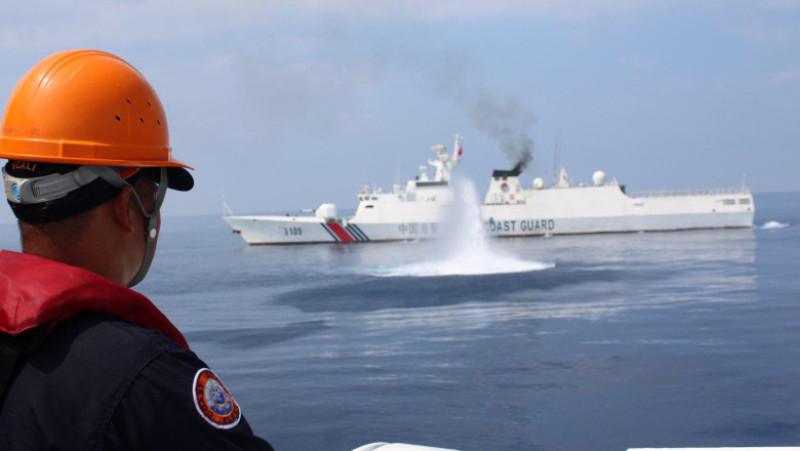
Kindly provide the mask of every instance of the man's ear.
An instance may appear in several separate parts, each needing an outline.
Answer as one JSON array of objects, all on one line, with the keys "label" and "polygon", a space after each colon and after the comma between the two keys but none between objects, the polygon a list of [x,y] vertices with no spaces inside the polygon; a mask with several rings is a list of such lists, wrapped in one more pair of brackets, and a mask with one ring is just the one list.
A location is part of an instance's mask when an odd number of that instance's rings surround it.
[{"label": "man's ear", "polygon": [[120,226],[125,230],[132,233],[134,229],[134,218],[135,212],[131,211],[131,208],[137,208],[131,201],[131,196],[132,186],[124,186],[118,195],[109,201],[114,222]]}]

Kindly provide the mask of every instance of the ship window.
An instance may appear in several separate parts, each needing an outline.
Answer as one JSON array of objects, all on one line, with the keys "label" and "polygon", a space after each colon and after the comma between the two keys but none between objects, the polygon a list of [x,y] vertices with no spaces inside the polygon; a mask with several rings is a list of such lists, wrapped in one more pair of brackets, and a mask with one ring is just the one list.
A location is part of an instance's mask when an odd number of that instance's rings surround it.
[{"label": "ship window", "polygon": [[378,200],[378,198],[374,196],[373,195],[372,200]]},{"label": "ship window", "polygon": [[365,208],[374,208],[374,206],[372,205],[369,205],[365,206]]},{"label": "ship window", "polygon": [[735,199],[725,199],[722,201],[723,205],[735,205],[736,202]]},{"label": "ship window", "polygon": [[747,198],[741,198],[743,199],[739,199],[739,204],[745,205],[749,205],[750,204],[750,200]]}]

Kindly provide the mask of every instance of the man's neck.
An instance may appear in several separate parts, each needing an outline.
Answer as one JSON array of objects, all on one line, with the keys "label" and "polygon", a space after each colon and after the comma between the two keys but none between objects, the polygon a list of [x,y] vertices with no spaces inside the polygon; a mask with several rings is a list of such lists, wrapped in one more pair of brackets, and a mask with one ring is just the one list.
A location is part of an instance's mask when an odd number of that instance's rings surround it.
[{"label": "man's neck", "polygon": [[[93,234],[89,229],[75,236],[68,236],[50,231],[47,233],[35,225],[28,225],[23,234],[22,249],[24,253],[34,255],[91,271],[118,284],[125,285],[124,276],[125,271],[120,264],[121,260],[116,252],[115,243],[109,239],[108,234]],[[94,240],[88,237],[96,237]]]}]

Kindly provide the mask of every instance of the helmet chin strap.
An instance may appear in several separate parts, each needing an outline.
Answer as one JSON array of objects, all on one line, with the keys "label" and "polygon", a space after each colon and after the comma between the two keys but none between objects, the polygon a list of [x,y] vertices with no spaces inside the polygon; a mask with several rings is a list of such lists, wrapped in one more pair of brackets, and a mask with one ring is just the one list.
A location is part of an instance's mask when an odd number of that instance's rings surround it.
[{"label": "helmet chin strap", "polygon": [[[167,168],[161,167],[158,188],[154,198],[153,208],[150,212],[145,208],[140,197],[136,191],[132,189],[131,194],[135,203],[140,210],[145,220],[145,249],[142,261],[138,271],[133,278],[127,285],[129,288],[134,286],[143,280],[148,272],[154,256],[158,235],[158,222],[159,212],[164,200],[168,184]],[[128,182],[121,178],[117,172],[110,167],[98,166],[86,166],[92,172],[114,186],[121,188],[127,186],[131,186]]]},{"label": "helmet chin strap", "polygon": [[132,191],[133,198],[145,218],[145,249],[142,261],[138,271],[131,281],[127,284],[129,288],[134,286],[143,280],[148,272],[153,260],[158,236],[158,222],[159,212],[164,200],[168,184],[167,168],[161,167],[158,188],[154,200],[153,209],[149,212],[145,209],[141,200],[136,192]]}]

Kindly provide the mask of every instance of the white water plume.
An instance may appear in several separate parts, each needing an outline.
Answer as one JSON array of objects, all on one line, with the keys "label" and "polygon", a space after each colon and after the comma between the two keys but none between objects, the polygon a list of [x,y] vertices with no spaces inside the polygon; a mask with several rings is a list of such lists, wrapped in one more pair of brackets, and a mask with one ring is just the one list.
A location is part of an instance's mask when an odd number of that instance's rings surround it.
[{"label": "white water plume", "polygon": [[461,178],[454,181],[455,198],[448,208],[450,213],[441,225],[442,231],[438,245],[442,246],[442,258],[420,262],[407,264],[392,268],[384,268],[375,275],[393,277],[401,276],[422,277],[465,275],[479,275],[528,272],[552,268],[554,264],[525,260],[493,250],[480,216],[480,209],[477,194],[473,184],[469,179]]},{"label": "white water plume", "polygon": [[776,229],[788,227],[790,225],[787,223],[783,223],[776,221],[770,221],[761,226],[762,229]]}]

